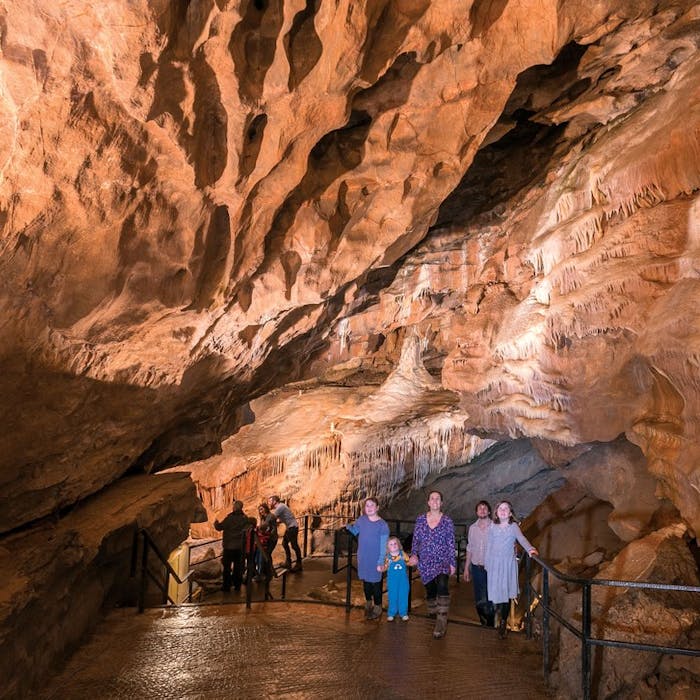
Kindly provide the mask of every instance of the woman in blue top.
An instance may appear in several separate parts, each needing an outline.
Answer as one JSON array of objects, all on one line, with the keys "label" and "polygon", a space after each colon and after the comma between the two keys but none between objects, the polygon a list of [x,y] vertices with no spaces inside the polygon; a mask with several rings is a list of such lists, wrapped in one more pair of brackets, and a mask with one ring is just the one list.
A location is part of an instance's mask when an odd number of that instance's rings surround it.
[{"label": "woman in blue top", "polygon": [[441,492],[432,489],[428,497],[428,512],[417,517],[413,535],[412,550],[409,564],[417,567],[425,589],[428,611],[431,616],[435,615],[437,619],[433,635],[437,639],[442,638],[446,632],[450,600],[448,584],[450,576],[455,575],[456,567],[455,542],[453,521],[441,511],[443,498]]},{"label": "woman in blue top", "polygon": [[389,535],[389,528],[387,524],[378,514],[378,505],[376,499],[369,497],[364,502],[364,514],[346,527],[352,534],[358,536],[358,546],[357,557],[359,578],[363,581],[365,598],[365,619],[376,619],[381,616],[382,608],[382,572],[376,568],[383,563],[386,545]]}]

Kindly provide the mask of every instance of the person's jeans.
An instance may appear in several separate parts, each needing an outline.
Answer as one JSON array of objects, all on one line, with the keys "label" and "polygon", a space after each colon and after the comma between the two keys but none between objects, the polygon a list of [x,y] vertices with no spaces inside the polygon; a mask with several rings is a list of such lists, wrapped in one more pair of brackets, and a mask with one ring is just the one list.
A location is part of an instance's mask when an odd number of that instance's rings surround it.
[{"label": "person's jeans", "polygon": [[[235,591],[240,589],[242,581],[244,560],[243,559],[243,553],[241,549],[224,549],[222,557],[223,573],[223,581],[222,590],[229,591],[231,587],[232,578]],[[231,570],[233,567],[233,573]]]},{"label": "person's jeans", "polygon": [[494,616],[494,605],[488,600],[487,577],[487,573],[484,567],[472,563],[470,566],[470,572],[473,584],[473,588],[475,605],[481,623],[485,625],[493,626]]},{"label": "person's jeans", "polygon": [[286,562],[291,565],[291,557],[290,546],[294,550],[296,557],[296,563],[300,565],[302,560],[301,551],[298,542],[298,535],[299,529],[297,526],[293,526],[286,529],[283,537],[282,542],[286,557]]}]

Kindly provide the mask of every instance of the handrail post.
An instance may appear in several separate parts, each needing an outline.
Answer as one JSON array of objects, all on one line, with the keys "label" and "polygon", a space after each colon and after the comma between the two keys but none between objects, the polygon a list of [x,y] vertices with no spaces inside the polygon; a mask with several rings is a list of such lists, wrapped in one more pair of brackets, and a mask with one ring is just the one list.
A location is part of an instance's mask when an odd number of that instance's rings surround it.
[{"label": "handrail post", "polygon": [[349,613],[351,609],[351,597],[352,575],[352,558],[353,538],[349,536],[348,549],[348,555],[346,579],[346,605],[345,603],[346,613]]},{"label": "handrail post", "polygon": [[132,546],[131,558],[130,567],[130,578],[132,578],[136,575],[137,571],[138,561],[138,545],[139,531],[138,526],[134,532]]},{"label": "handrail post", "polygon": [[254,542],[253,537],[256,535],[252,534],[249,541],[246,537],[246,541],[250,543],[249,547],[250,551],[244,553],[246,568],[246,579],[245,583],[246,587],[246,608],[251,609],[253,571],[255,567],[255,561]]},{"label": "handrail post", "polygon": [[455,542],[456,546],[456,582],[459,586],[461,577],[460,576],[461,551],[460,545],[461,543],[461,538],[456,538]]},{"label": "handrail post", "polygon": [[161,592],[161,599],[163,605],[167,605],[169,598],[169,585],[170,573],[168,568],[166,566],[165,573],[165,577],[162,591]]},{"label": "handrail post", "polygon": [[591,686],[591,646],[589,641],[591,633],[591,583],[585,582],[582,588],[582,633],[581,666],[582,696],[584,700],[590,700]]},{"label": "handrail post", "polygon": [[304,517],[304,525],[303,548],[303,558],[306,558],[308,553],[308,542],[309,520],[309,516],[307,513]]},{"label": "handrail post", "polygon": [[337,529],[334,534],[334,543],[333,556],[332,573],[334,574],[338,573],[339,546],[339,542],[341,530]]},{"label": "handrail post", "polygon": [[147,567],[148,547],[148,543],[145,535],[142,535],[142,552],[140,572],[141,579],[140,581],[138,603],[138,612],[143,614],[145,606],[145,598],[147,583]]},{"label": "handrail post", "polygon": [[528,553],[525,553],[526,586],[526,639],[531,640],[533,635],[532,630],[533,626],[532,621],[532,560]]},{"label": "handrail post", "polygon": [[549,572],[547,568],[543,566],[542,592],[543,628],[542,632],[543,648],[543,674],[546,685],[549,685],[549,645],[550,639],[549,616]]}]

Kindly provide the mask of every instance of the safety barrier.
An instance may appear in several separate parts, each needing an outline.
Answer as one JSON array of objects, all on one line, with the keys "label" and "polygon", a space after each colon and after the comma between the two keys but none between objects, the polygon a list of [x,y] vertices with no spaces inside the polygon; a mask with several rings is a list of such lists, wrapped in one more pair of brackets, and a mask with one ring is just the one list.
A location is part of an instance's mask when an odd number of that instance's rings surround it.
[{"label": "safety barrier", "polygon": [[[696,606],[700,609],[700,587],[671,584],[631,581],[581,578],[564,574],[538,556],[530,557],[525,553],[526,581],[526,630],[528,638],[533,637],[533,619],[535,603],[542,607],[542,633],[543,673],[546,682],[549,678],[550,666],[550,617],[554,619],[581,641],[581,691],[584,700],[591,700],[591,654],[593,647],[614,647],[646,652],[653,652],[689,656],[700,656],[700,649],[691,649],[600,638],[592,636],[592,590],[594,586],[627,588],[664,591],[685,592],[698,596]],[[581,586],[581,625],[580,629],[551,607],[550,592],[550,575],[565,583]],[[542,584],[541,591],[537,591],[532,584],[533,578],[533,560],[542,568]]]}]

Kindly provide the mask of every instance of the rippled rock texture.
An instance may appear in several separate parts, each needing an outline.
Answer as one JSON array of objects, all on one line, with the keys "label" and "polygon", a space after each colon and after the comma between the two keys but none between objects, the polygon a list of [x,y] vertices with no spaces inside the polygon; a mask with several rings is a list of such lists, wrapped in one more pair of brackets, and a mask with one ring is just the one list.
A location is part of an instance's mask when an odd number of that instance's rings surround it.
[{"label": "rippled rock texture", "polygon": [[[698,249],[700,245],[700,12],[695,2],[472,2],[414,0],[113,2],[91,7],[75,2],[9,2],[0,11],[0,226],[1,479],[0,528],[6,531],[79,501],[128,472],[186,465],[210,500],[234,491],[252,500],[273,487],[300,507],[354,507],[369,489],[393,500],[514,437],[530,442],[544,463],[614,505],[610,526],[626,541],[647,529],[659,498],[671,500],[694,534],[700,524]],[[622,479],[638,485],[639,501],[618,490]]]},{"label": "rippled rock texture", "polygon": [[587,503],[605,521],[613,551],[655,530],[659,507],[695,535],[700,527],[700,197],[700,9],[694,0],[618,0],[547,2],[540,0],[116,0],[100,3],[5,0],[0,15],[0,533],[27,527],[42,517],[57,517],[127,474],[176,468],[190,471],[212,519],[237,495],[249,504],[274,490],[297,509],[335,509],[352,516],[366,493],[375,492],[399,514],[415,514],[427,484],[444,488],[455,515],[468,517],[478,497],[510,494],[523,516],[541,502]]}]

